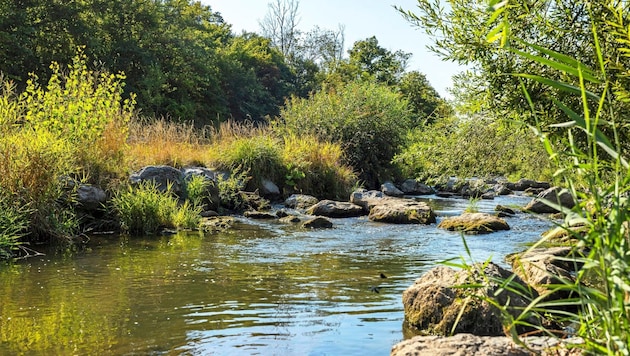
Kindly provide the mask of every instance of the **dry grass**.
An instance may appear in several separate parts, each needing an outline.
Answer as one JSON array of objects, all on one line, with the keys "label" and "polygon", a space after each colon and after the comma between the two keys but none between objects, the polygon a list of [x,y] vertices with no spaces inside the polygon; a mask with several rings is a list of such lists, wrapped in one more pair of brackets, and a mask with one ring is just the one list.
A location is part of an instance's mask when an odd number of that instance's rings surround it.
[{"label": "dry grass", "polygon": [[133,170],[149,165],[169,165],[177,167],[202,165],[206,165],[209,161],[209,149],[211,133],[211,129],[196,129],[192,123],[176,123],[163,119],[143,119],[134,120],[130,125],[128,145],[129,165]]}]

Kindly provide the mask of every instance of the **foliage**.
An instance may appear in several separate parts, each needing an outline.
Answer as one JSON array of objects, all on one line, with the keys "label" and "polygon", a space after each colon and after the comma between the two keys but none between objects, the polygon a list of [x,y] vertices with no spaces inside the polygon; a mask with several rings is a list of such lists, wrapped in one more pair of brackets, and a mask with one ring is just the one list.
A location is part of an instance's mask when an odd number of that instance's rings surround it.
[{"label": "foliage", "polygon": [[145,181],[136,186],[130,186],[117,192],[111,201],[111,208],[118,218],[124,231],[133,235],[155,234],[164,228],[195,228],[199,226],[200,220],[199,214],[201,209],[187,202],[182,205],[178,205],[178,200],[172,193],[170,185],[165,191],[161,191],[154,181]]},{"label": "foliage", "polygon": [[353,82],[335,90],[318,92],[308,99],[292,97],[281,111],[281,124],[279,128],[289,134],[293,134],[300,137],[310,135],[321,141],[335,142],[341,145],[344,153],[344,163],[352,167],[368,187],[374,187],[394,174],[390,161],[399,151],[410,124],[410,115],[407,109],[407,102],[387,87],[370,82]]},{"label": "foliage", "polygon": [[[524,50],[512,48],[509,44],[523,39],[519,31],[512,29],[521,22],[512,22],[513,10],[518,14],[519,7],[491,1],[495,29],[489,32],[488,42],[502,40],[500,46],[505,56],[533,62],[531,71],[513,74],[522,80],[523,95],[539,125],[534,128],[550,157],[558,167],[556,174],[579,203],[571,210],[550,202],[546,203],[565,213],[565,221],[562,225],[578,242],[573,246],[576,258],[564,259],[577,270],[575,282],[559,276],[557,283],[549,285],[549,291],[532,301],[522,314],[537,313],[563,325],[571,326],[585,342],[572,346],[582,349],[588,354],[627,355],[630,351],[630,310],[627,305],[630,288],[630,269],[628,229],[629,212],[628,191],[630,180],[630,167],[624,155],[621,131],[625,118],[625,108],[630,93],[626,86],[619,86],[618,73],[626,70],[625,58],[619,58],[616,63],[622,67],[611,66],[609,60],[611,55],[627,56],[629,30],[624,26],[628,10],[615,2],[579,3],[584,11],[579,20],[590,25],[590,38],[580,38],[581,32],[571,34],[592,45],[588,52],[575,57],[571,51],[564,52],[545,46],[527,44]],[[565,134],[567,146],[556,149],[546,123],[537,112],[539,98],[528,88],[549,87],[564,93],[552,102],[558,111],[563,113],[565,121],[555,127]],[[583,234],[572,233],[568,226],[570,221],[580,221],[585,227]],[[524,317],[507,318],[507,330],[514,331],[513,326],[523,323]],[[557,292],[571,293],[571,297],[548,302],[547,297]],[[618,41],[618,52],[605,53],[606,41]],[[548,38],[566,34],[562,28],[548,29]],[[590,56],[597,59],[592,67],[580,59]],[[542,327],[540,332],[558,336]],[[536,248],[545,242],[544,238],[531,248]],[[510,288],[510,281],[504,281],[505,288]],[[604,132],[611,132],[615,135],[609,138]],[[602,23],[600,15],[608,19]],[[520,337],[512,332],[514,338]]]},{"label": "foliage", "polygon": [[243,210],[247,207],[247,203],[243,198],[241,194],[250,178],[247,171],[242,170],[240,167],[236,167],[232,172],[232,176],[227,176],[219,175],[217,178],[217,186],[219,193],[220,205],[229,209],[238,211]]},{"label": "foliage", "polygon": [[208,199],[208,187],[211,183],[205,176],[199,175],[191,175],[185,182],[185,194],[186,200],[190,202],[193,207],[203,207],[206,199]]},{"label": "foliage", "polygon": [[467,119],[454,117],[439,119],[435,123],[417,128],[409,134],[408,145],[394,158],[394,162],[399,166],[405,176],[418,178],[421,180],[435,183],[445,181],[449,176],[468,177],[480,177],[489,178],[499,176],[506,176],[511,179],[519,179],[527,176],[533,179],[549,179],[552,173],[549,161],[541,158],[545,156],[544,149],[534,135],[524,126],[515,121],[495,120],[475,116]]},{"label": "foliage", "polygon": [[[429,47],[446,60],[454,61],[472,68],[465,77],[460,77],[460,82],[467,83],[480,110],[494,112],[507,116],[517,113],[527,124],[535,125],[534,117],[546,126],[564,122],[564,112],[553,102],[558,99],[573,108],[581,105],[580,96],[555,86],[550,86],[536,80],[531,76],[539,76],[568,84],[577,89],[580,85],[578,77],[568,72],[555,70],[538,59],[546,57],[542,51],[532,49],[531,45],[561,53],[590,68],[599,67],[599,60],[595,53],[597,46],[601,50],[603,62],[609,65],[608,74],[613,92],[628,87],[628,57],[624,55],[625,39],[621,36],[615,36],[613,31],[600,35],[597,44],[591,35],[591,25],[601,28],[627,23],[625,5],[605,0],[592,1],[550,0],[531,2],[511,2],[504,8],[510,10],[497,13],[498,20],[491,32],[487,31],[487,22],[495,20],[492,13],[487,11],[486,1],[450,0],[447,6],[438,1],[418,0],[415,13],[398,8],[404,17],[433,38],[433,45]],[[622,149],[627,151],[627,121],[618,119],[620,127],[617,133],[621,137]],[[529,94],[535,106],[532,113],[520,89],[520,80],[526,80]],[[583,83],[588,91],[597,92],[604,90],[603,83],[588,80]],[[626,117],[630,106],[625,102],[618,99],[614,104],[621,117]],[[558,140],[563,138],[563,130],[552,126],[547,129]],[[586,138],[584,134],[576,133],[575,142],[585,148]],[[510,32],[508,37],[502,28],[508,21]],[[608,7],[620,7],[618,13],[610,12]],[[601,129],[611,137],[615,134],[607,128]],[[601,118],[611,120],[606,112]],[[502,45],[509,47],[510,51],[503,51]],[[505,75],[511,73],[523,73],[524,75]]]},{"label": "foliage", "polygon": [[121,175],[127,172],[120,171],[127,136],[128,124],[133,115],[134,102],[133,97],[123,101],[122,96],[124,75],[120,74],[96,73],[88,69],[85,56],[80,49],[78,54],[68,68],[68,75],[62,74],[60,65],[56,63],[51,64],[52,74],[45,89],[41,88],[35,77],[28,80],[26,90],[19,98],[25,108],[21,120],[36,132],[46,132],[66,142],[72,151],[75,161],[82,173],[97,182],[106,175],[112,173]]},{"label": "foliage", "polygon": [[350,167],[343,164],[343,154],[340,145],[327,142],[322,142],[311,136],[301,136],[289,135],[283,138],[282,159],[287,172],[284,185],[292,191],[311,195],[325,199],[346,200],[356,184],[356,176]]},{"label": "foliage", "polygon": [[101,183],[106,177],[117,177],[126,172],[123,157],[127,135],[127,123],[133,114],[133,101],[122,101],[122,76],[94,72],[87,69],[84,56],[79,52],[66,74],[56,62],[51,66],[53,73],[46,87],[39,86],[36,76],[30,79],[24,92],[18,94],[16,84],[9,80],[3,80],[0,101],[0,171],[5,172],[0,178],[0,191],[16,200],[17,206],[28,206],[29,239],[49,241],[53,238],[61,239],[73,236],[78,232],[78,219],[73,210],[72,194],[73,186],[65,186],[69,176]]},{"label": "foliage", "polygon": [[10,203],[9,197],[0,195],[0,260],[12,257],[15,251],[21,244],[20,240],[26,232],[29,223],[28,218],[29,214],[26,207],[20,206]]},{"label": "foliage", "polygon": [[439,118],[451,116],[453,113],[451,108],[446,102],[429,83],[425,75],[417,71],[411,71],[403,74],[398,85],[400,91],[409,102],[411,110],[414,114],[414,127],[424,123],[430,123]]},{"label": "foliage", "polygon": [[[284,57],[276,56],[273,63],[248,61],[249,57],[256,57],[257,48],[238,45],[235,50],[232,42],[250,42],[248,35],[240,36],[233,35],[228,24],[208,6],[192,0],[171,0],[155,1],[133,0],[105,0],[67,1],[34,0],[26,2],[0,2],[0,70],[22,87],[26,85],[27,73],[34,72],[40,79],[47,80],[53,72],[46,67],[53,61],[63,66],[71,63],[77,46],[85,46],[85,54],[90,60],[99,63],[109,72],[124,72],[126,76],[126,95],[137,93],[138,107],[148,116],[169,116],[175,119],[196,120],[199,126],[228,118],[245,119],[248,114],[255,119],[277,113],[276,105],[281,104],[286,93],[276,90],[287,82],[294,83],[292,72],[281,68],[284,64]],[[268,51],[275,50],[267,43],[262,43]],[[238,104],[239,111],[230,111]],[[279,69],[280,74],[268,72]]]}]

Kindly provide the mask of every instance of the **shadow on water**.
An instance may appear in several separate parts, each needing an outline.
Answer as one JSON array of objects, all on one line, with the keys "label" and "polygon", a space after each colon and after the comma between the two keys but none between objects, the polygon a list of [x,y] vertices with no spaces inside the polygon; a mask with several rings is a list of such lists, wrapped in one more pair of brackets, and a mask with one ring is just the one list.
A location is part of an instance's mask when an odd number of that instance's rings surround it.
[{"label": "shadow on water", "polygon": [[[420,275],[440,261],[460,256],[464,250],[459,234],[438,230],[436,226],[390,225],[369,222],[366,218],[333,219],[336,228],[327,230],[305,230],[278,222],[241,220],[228,232],[204,236],[197,233],[180,233],[173,236],[149,238],[93,237],[88,250],[70,257],[43,256],[0,268],[0,354],[30,353],[35,354],[237,354],[387,354],[394,343],[411,335],[401,329],[403,318],[401,294]],[[467,240],[475,259],[502,261],[503,256],[534,240],[550,223],[531,217],[521,216],[509,220],[513,230],[484,236],[471,236]],[[441,217],[465,210],[467,200],[427,199]],[[523,198],[512,197],[492,202],[480,202],[479,210],[492,210],[496,204],[523,204]]]}]

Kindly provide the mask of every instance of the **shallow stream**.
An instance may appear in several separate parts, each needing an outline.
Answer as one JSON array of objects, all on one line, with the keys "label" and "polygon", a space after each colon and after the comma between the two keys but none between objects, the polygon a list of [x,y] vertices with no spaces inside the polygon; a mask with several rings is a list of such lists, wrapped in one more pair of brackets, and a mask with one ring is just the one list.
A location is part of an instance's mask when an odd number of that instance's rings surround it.
[{"label": "shallow stream", "polygon": [[[163,354],[210,355],[388,355],[392,345],[413,334],[403,328],[402,292],[420,275],[441,261],[466,255],[460,234],[437,229],[436,225],[393,225],[373,223],[363,218],[333,219],[335,228],[327,230],[306,230],[274,221],[254,221],[238,217],[235,227],[226,232],[203,236],[196,233],[181,233],[172,236],[139,238],[112,236],[94,236],[86,251],[36,257],[10,265],[0,265],[0,354],[70,354],[159,355]],[[507,220],[512,230],[492,234],[466,237],[473,259],[479,262],[489,258],[502,264],[505,255],[522,249],[550,227],[550,223],[533,216],[520,214]],[[460,214],[469,204],[468,200],[431,197],[421,198],[431,203],[440,218]],[[530,198],[507,196],[491,201],[478,201],[478,210],[491,213],[497,204],[524,206]]]}]

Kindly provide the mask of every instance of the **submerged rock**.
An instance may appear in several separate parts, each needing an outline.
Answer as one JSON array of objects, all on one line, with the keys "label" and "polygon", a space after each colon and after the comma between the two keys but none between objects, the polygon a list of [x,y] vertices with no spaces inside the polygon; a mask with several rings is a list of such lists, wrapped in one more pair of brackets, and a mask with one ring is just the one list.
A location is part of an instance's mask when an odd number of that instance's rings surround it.
[{"label": "submerged rock", "polygon": [[252,219],[257,219],[261,220],[268,219],[266,220],[273,219],[277,219],[278,217],[277,215],[271,212],[265,211],[246,211],[244,214],[245,217]]},{"label": "submerged rock", "polygon": [[[481,264],[473,265],[471,270],[456,270],[443,266],[436,267],[427,272],[403,292],[403,299],[405,322],[411,327],[430,334],[447,335],[454,329],[454,333],[471,333],[477,335],[485,335],[496,336],[505,334],[502,322],[501,312],[484,298],[492,298],[501,305],[509,303],[508,312],[516,318],[528,303],[522,296],[504,289],[496,280],[514,277],[512,283],[520,284],[520,288],[527,290],[526,285],[516,276],[492,262],[485,267]],[[480,288],[472,289],[456,288],[465,284],[481,284]],[[524,319],[533,325],[539,325],[540,321],[532,317],[528,317]],[[532,330],[522,326],[518,326],[516,331],[520,333]],[[537,292],[532,291],[534,298]],[[487,278],[482,277],[482,272]]]},{"label": "submerged rock", "polygon": [[460,231],[466,234],[483,234],[495,232],[501,230],[509,230],[510,228],[506,221],[496,216],[484,213],[465,213],[460,216],[448,217],[441,221],[437,227],[446,229],[450,231]]}]

